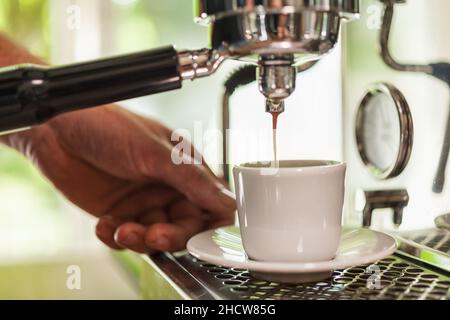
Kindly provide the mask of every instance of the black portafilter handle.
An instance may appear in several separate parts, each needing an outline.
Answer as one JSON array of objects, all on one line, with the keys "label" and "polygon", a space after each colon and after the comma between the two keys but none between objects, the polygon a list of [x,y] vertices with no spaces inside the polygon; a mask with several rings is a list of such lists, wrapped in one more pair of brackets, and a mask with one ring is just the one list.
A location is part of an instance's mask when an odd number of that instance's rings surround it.
[{"label": "black portafilter handle", "polygon": [[100,60],[61,67],[52,68],[30,65],[24,65],[0,70],[0,133],[33,126],[42,123],[59,114],[76,110],[124,100],[181,88],[182,84],[177,51],[171,46],[157,49]]}]

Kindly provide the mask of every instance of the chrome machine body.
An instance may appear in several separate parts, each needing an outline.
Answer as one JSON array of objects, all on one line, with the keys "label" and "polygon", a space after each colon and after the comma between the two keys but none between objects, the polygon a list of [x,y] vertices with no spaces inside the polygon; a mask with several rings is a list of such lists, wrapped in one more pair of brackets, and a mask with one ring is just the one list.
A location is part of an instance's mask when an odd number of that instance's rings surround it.
[{"label": "chrome machine body", "polygon": [[[344,224],[381,229],[394,235],[398,242],[398,251],[392,256],[370,266],[381,271],[381,290],[367,289],[368,266],[357,266],[343,270],[336,270],[328,281],[292,286],[255,279],[245,270],[227,268],[202,262],[185,253],[173,255],[164,254],[145,260],[149,268],[144,277],[149,282],[163,275],[171,280],[173,293],[179,298],[212,299],[354,299],[444,300],[450,299],[450,233],[448,229],[448,215],[437,218],[435,228],[433,218],[450,205],[440,187],[450,144],[450,136],[433,148],[433,154],[439,157],[439,166],[426,145],[431,135],[438,128],[422,128],[416,117],[417,110],[421,110],[417,116],[430,114],[430,105],[420,105],[428,100],[416,99],[421,90],[435,85],[445,99],[437,99],[441,113],[431,121],[446,118],[447,111],[447,63],[404,64],[397,61],[389,46],[394,7],[401,1],[362,0],[361,21],[347,24],[343,34],[344,159],[348,163],[347,194]],[[240,23],[230,27],[234,34],[224,37],[221,29],[225,21],[212,24],[213,46],[220,51],[230,47],[236,58],[258,63],[257,67],[250,66],[237,70],[226,82],[222,105],[224,130],[229,128],[230,97],[239,86],[253,82],[256,71],[261,90],[269,100],[267,110],[271,112],[271,88],[281,87],[281,97],[286,97],[293,86],[295,74],[311,67],[319,57],[333,47],[339,29],[337,24],[328,24],[338,17],[356,17],[356,2],[334,1],[301,1],[307,11],[293,14],[292,21],[309,21],[312,28],[304,27],[304,40],[296,36],[272,43],[263,31],[269,24],[262,26],[257,17],[259,10],[271,11],[268,5],[240,16],[233,12],[231,20]],[[369,29],[365,27],[372,9],[378,14],[379,25]],[[344,13],[309,12],[339,7]],[[311,41],[310,34],[330,36],[329,40],[320,36],[321,42]],[[286,47],[288,51],[272,60],[273,52]],[[291,4],[296,1],[261,1],[266,3]],[[227,140],[224,139],[224,163],[227,163]],[[234,9],[246,11],[243,0],[241,7],[233,1]],[[417,12],[407,20],[417,21],[421,15]],[[276,40],[283,35],[270,28]],[[324,33],[318,31],[325,22],[333,28],[323,28]],[[266,61],[275,64],[277,69],[270,70]],[[411,81],[417,81],[420,86],[409,88]],[[291,12],[295,7],[285,7],[280,11]],[[425,166],[419,166],[424,157],[429,157]],[[241,48],[251,47],[256,56]],[[273,16],[273,22],[278,21],[281,15]],[[202,1],[205,6],[216,1]],[[234,43],[234,45],[221,47],[223,43]],[[233,38],[236,42],[218,40]],[[425,141],[417,140],[418,133]],[[152,298],[151,289],[148,293],[147,298]],[[420,153],[423,146],[427,154]],[[248,1],[251,7],[256,1]],[[270,74],[270,82],[264,78]],[[410,0],[418,2],[429,2],[422,0]],[[295,73],[291,67],[298,66]],[[203,21],[209,14],[207,9]],[[432,91],[424,96],[436,94]],[[265,86],[273,81],[275,85]]]},{"label": "chrome machine body", "polygon": [[450,199],[447,164],[450,147],[450,127],[448,119],[450,95],[450,45],[446,30],[450,27],[445,13],[450,9],[449,2],[440,0],[423,1],[419,0],[362,0],[362,19],[346,27],[343,37],[344,49],[343,59],[344,71],[344,139],[345,159],[348,163],[346,223],[358,225],[363,221],[364,225],[387,231],[408,231],[435,227],[434,219],[450,210]]},{"label": "chrome machine body", "polygon": [[[296,66],[302,66],[318,59],[332,49],[338,40],[342,20],[353,20],[359,17],[359,1],[355,0],[340,1],[334,0],[319,1],[291,0],[222,1],[218,0],[198,0],[197,5],[197,22],[209,26],[211,38],[211,50],[202,53],[209,56],[209,59],[187,53],[183,54],[183,65],[187,61],[187,71],[184,78],[194,78],[210,72],[225,58],[232,58],[252,62],[258,64],[258,80],[260,92],[267,98],[267,110],[273,112],[281,112],[284,107],[284,101],[295,89],[297,71]],[[198,60],[208,62],[211,68],[204,68],[195,65]]]},{"label": "chrome machine body", "polygon": [[[394,9],[400,1],[363,0],[361,10],[362,21],[347,24],[343,33],[344,160],[348,163],[347,192],[344,224],[349,225],[370,227],[389,232],[397,238],[399,249],[393,256],[379,261],[373,265],[381,271],[381,290],[367,290],[367,266],[359,266],[343,270],[337,270],[329,281],[291,286],[253,279],[246,270],[232,269],[211,265],[195,259],[185,253],[174,255],[163,254],[148,261],[158,271],[145,274],[150,280],[162,272],[175,283],[174,289],[188,298],[205,299],[396,299],[404,300],[417,299],[445,300],[450,298],[450,231],[444,229],[448,227],[448,216],[442,216],[435,220],[440,229],[434,225],[434,218],[450,207],[450,196],[446,196],[441,187],[450,143],[450,137],[442,140],[430,151],[429,140],[433,132],[438,134],[438,128],[424,128],[416,118],[430,113],[430,105],[420,105],[429,100],[417,98],[422,93],[425,97],[436,94],[432,89],[428,94],[425,90],[436,87],[443,99],[435,99],[433,103],[439,103],[440,114],[429,121],[433,122],[447,118],[447,63],[406,64],[398,61],[389,44]],[[238,70],[227,82],[223,102],[224,129],[229,128],[229,98],[236,88],[251,82],[255,71],[254,66]],[[307,52],[300,50],[292,55],[292,66],[298,61],[297,73],[309,68],[322,53],[317,45],[310,46],[303,42],[303,48],[312,49]],[[260,90],[271,100],[264,85],[265,65],[263,61],[266,51],[260,57],[248,56],[238,58],[258,62]],[[372,28],[366,26],[374,9],[379,24]],[[286,59],[280,59],[279,63],[285,63],[279,74],[289,74]],[[417,11],[414,16],[407,19],[411,22],[420,19]],[[324,17],[324,14],[306,13],[311,17]],[[333,46],[326,40],[323,45],[328,50]],[[344,5],[342,1],[330,2],[326,4]],[[281,81],[284,88],[293,81]],[[424,158],[428,158],[425,166],[419,165]],[[410,86],[412,82],[417,82],[418,86]],[[228,148],[224,139],[224,151]],[[444,6],[443,1],[439,1],[439,6]],[[421,0],[409,0],[419,2],[429,2]],[[224,163],[228,158],[224,152]],[[287,47],[295,47],[292,42]],[[423,140],[416,138],[420,134]]]}]

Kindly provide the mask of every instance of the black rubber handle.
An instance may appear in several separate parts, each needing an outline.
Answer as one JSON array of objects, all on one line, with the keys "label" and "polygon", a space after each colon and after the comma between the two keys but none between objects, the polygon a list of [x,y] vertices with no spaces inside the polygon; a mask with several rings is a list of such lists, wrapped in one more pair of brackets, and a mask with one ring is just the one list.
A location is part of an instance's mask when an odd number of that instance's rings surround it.
[{"label": "black rubber handle", "polygon": [[179,70],[177,51],[170,46],[148,51],[95,61],[54,68],[27,65],[4,69],[0,74],[0,132],[14,130],[39,124],[57,115],[62,113],[128,99],[181,88],[182,82]]}]

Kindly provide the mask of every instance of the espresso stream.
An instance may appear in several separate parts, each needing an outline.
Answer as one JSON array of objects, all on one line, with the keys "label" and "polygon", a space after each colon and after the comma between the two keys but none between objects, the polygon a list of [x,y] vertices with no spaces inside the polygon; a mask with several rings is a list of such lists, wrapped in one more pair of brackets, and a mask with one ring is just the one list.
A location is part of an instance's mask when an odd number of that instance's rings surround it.
[{"label": "espresso stream", "polygon": [[278,118],[280,113],[276,112],[271,112],[272,118],[272,135],[273,142],[272,140],[273,146],[273,166],[278,167],[277,147],[277,132]]}]

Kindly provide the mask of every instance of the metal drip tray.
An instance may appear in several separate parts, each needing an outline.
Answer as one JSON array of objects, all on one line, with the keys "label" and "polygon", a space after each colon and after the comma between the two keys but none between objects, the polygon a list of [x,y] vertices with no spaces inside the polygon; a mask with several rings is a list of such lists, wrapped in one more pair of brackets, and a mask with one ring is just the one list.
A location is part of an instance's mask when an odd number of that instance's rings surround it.
[{"label": "metal drip tray", "polygon": [[410,240],[416,243],[438,251],[446,255],[450,255],[450,231],[443,229],[427,229],[424,230],[409,232],[402,234],[403,238]]},{"label": "metal drip tray", "polygon": [[[177,294],[177,297],[188,299],[217,299],[284,300],[288,299],[309,300],[450,300],[450,257],[448,250],[450,243],[450,232],[445,230],[431,229],[398,234],[395,235],[398,246],[397,252],[393,255],[370,265],[355,266],[347,269],[334,271],[331,278],[325,281],[302,284],[284,284],[256,279],[246,270],[219,266],[200,261],[185,252],[174,254],[166,253],[144,258],[151,268],[147,279],[143,279],[143,283],[154,283],[155,279]],[[147,298],[165,298],[150,289]]]},{"label": "metal drip tray", "polygon": [[353,299],[362,300],[379,299],[414,300],[450,300],[450,283],[449,272],[416,262],[407,257],[397,254],[374,263],[372,269],[378,270],[377,276],[379,287],[370,289],[368,283],[372,283],[374,273],[368,272],[368,265],[348,268],[344,270],[338,270],[334,272],[331,279],[315,283],[303,284],[283,284],[254,279],[247,270],[228,268],[209,264],[198,260],[186,253],[176,255],[162,254],[150,259],[158,268],[183,294],[186,298],[197,299],[253,299],[264,300],[291,299],[308,300],[312,299],[329,300],[346,300]]}]

